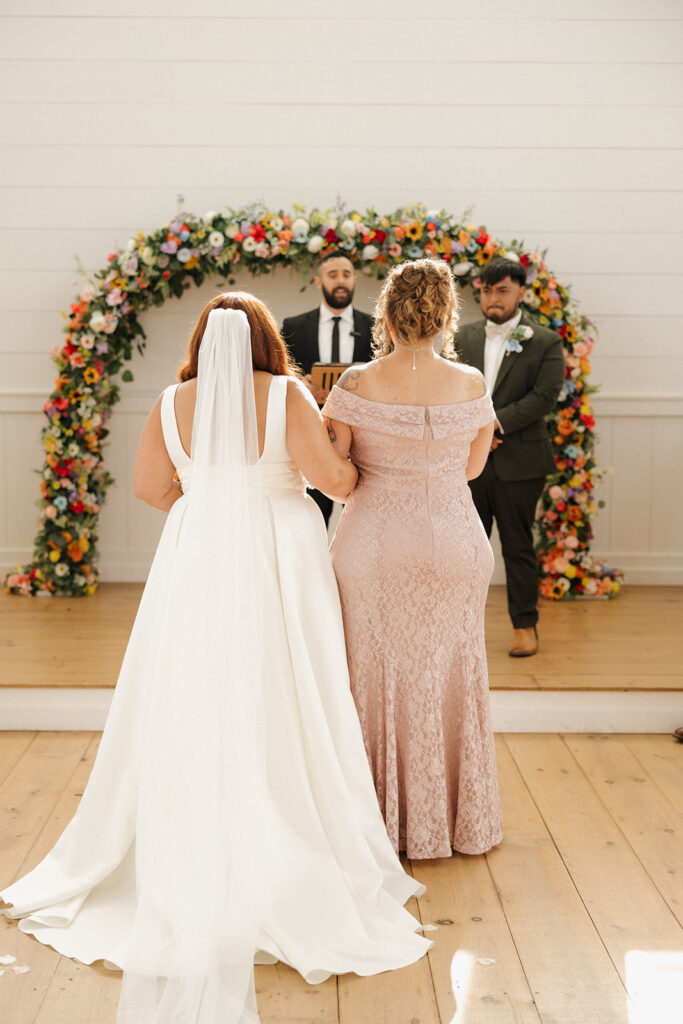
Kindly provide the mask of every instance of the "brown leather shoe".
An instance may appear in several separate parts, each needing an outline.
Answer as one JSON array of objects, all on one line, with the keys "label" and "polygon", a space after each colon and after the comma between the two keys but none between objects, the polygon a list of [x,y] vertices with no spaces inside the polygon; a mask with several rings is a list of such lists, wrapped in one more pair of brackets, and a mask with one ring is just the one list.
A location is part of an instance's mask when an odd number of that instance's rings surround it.
[{"label": "brown leather shoe", "polygon": [[675,729],[672,735],[680,742],[683,743],[683,727],[678,727],[680,728]]},{"label": "brown leather shoe", "polygon": [[536,627],[531,627],[514,629],[514,634],[513,645],[509,651],[509,656],[514,657],[527,657],[536,654],[538,647],[538,637]]}]

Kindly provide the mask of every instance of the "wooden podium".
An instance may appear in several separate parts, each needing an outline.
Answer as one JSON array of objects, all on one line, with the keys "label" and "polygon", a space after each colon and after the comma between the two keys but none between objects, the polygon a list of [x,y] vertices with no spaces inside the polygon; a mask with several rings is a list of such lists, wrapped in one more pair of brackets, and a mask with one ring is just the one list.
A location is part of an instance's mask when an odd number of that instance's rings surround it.
[{"label": "wooden podium", "polygon": [[313,386],[329,391],[348,367],[354,364],[338,363],[323,363],[317,362],[312,364],[311,373],[311,382]]}]

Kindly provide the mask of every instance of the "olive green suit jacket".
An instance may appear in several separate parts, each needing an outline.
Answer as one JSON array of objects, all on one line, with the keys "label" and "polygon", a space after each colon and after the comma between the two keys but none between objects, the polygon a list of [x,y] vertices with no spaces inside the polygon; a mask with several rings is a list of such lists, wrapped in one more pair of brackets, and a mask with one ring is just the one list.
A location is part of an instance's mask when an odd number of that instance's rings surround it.
[{"label": "olive green suit jacket", "polygon": [[[523,351],[505,353],[492,392],[494,409],[503,432],[503,444],[490,454],[498,479],[509,481],[539,478],[557,471],[545,419],[554,408],[565,378],[565,363],[562,339],[554,331],[536,324],[522,316],[521,324],[533,328],[533,336],[520,342]],[[485,323],[483,319],[462,327],[455,336],[455,347],[461,361],[484,372]]]}]

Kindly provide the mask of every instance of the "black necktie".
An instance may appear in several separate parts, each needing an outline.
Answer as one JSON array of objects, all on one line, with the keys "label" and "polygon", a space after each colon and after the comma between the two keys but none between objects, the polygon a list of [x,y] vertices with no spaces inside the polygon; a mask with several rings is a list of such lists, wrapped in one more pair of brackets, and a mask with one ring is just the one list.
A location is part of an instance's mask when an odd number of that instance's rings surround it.
[{"label": "black necktie", "polygon": [[333,317],[332,341],[331,362],[334,363],[339,363],[340,359],[340,338],[339,323],[342,317],[338,316]]}]

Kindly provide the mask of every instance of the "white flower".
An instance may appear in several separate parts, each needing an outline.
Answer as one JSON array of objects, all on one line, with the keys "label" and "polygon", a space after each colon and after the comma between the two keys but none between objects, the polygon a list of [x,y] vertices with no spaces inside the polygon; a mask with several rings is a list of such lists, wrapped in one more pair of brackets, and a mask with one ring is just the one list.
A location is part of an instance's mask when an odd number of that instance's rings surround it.
[{"label": "white flower", "polygon": [[211,223],[218,214],[214,211],[209,211],[204,214],[203,220],[206,222]]},{"label": "white flower", "polygon": [[94,287],[89,284],[85,284],[80,293],[80,297],[82,301],[89,302],[95,297],[96,291]]},{"label": "white flower", "polygon": [[533,308],[537,308],[541,305],[541,300],[532,289],[527,289],[524,300],[526,304],[527,304]]},{"label": "white flower", "polygon": [[519,256],[513,251],[501,250],[499,255],[510,261],[519,262]]},{"label": "white flower", "polygon": [[453,272],[457,277],[464,276],[469,273],[472,268],[473,264],[467,260],[463,262],[459,262],[453,265]]},{"label": "white flower", "polygon": [[92,330],[97,333],[103,332],[107,325],[107,320],[104,314],[100,311],[95,311],[91,316],[89,324]]},{"label": "white flower", "polygon": [[177,260],[182,263],[186,263],[191,257],[191,250],[185,247],[179,249],[176,255]]},{"label": "white flower", "polygon": [[92,414],[91,419],[92,425],[96,428],[100,426],[102,422],[102,417],[100,413],[96,412]]},{"label": "white flower", "polygon": [[270,226],[273,231],[277,232],[281,231],[284,225],[282,220],[279,216],[275,216],[271,219]]},{"label": "white flower", "polygon": [[68,456],[71,458],[75,458],[79,453],[80,449],[78,443],[72,442],[68,447]]},{"label": "white flower", "polygon": [[271,247],[264,241],[260,241],[256,246],[254,251],[256,256],[260,258],[268,258],[271,253]]},{"label": "white flower", "polygon": [[372,244],[368,244],[363,248],[362,253],[362,259],[369,261],[374,260],[379,254],[379,248]]},{"label": "white flower", "polygon": [[86,583],[85,577],[79,574],[76,574],[73,579],[74,584],[77,586],[82,586]]},{"label": "white flower", "polygon": [[55,566],[55,572],[58,577],[63,577],[69,573],[69,568],[67,564],[62,562],[57,562]]},{"label": "white flower", "polygon": [[234,239],[235,235],[238,234],[240,229],[238,224],[229,224],[225,231],[226,236],[231,239]]},{"label": "white flower", "polygon": [[439,219],[440,210],[433,209],[426,212],[426,221],[435,221]]},{"label": "white flower", "polygon": [[298,218],[291,224],[291,230],[295,233],[307,233],[310,229],[309,223],[306,219],[302,218]]},{"label": "white flower", "polygon": [[524,339],[527,340],[533,336],[533,328],[527,325],[521,325],[517,328],[522,334]]},{"label": "white flower", "polygon": [[257,244],[253,238],[250,236],[245,238],[242,244],[242,247],[245,252],[254,252]]},{"label": "white flower", "polygon": [[125,248],[125,252],[129,253],[133,252],[137,244],[135,239],[132,238],[128,240]]},{"label": "white flower", "polygon": [[319,235],[314,235],[309,239],[307,243],[307,247],[308,251],[314,254],[318,253],[322,248],[324,244],[324,240],[323,236]]},{"label": "white flower", "polygon": [[209,244],[213,249],[222,247],[224,243],[224,235],[219,231],[213,231],[209,236]]},{"label": "white flower", "polygon": [[350,219],[345,219],[342,223],[340,227],[340,233],[346,237],[351,238],[355,236],[357,228],[357,223]]},{"label": "white flower", "polygon": [[141,257],[144,263],[149,266],[154,264],[156,260],[156,257],[154,252],[150,246],[146,246],[141,253]]},{"label": "white flower", "polygon": [[336,230],[338,223],[338,219],[335,215],[331,215],[326,218],[325,228],[327,229]]},{"label": "white flower", "polygon": [[81,336],[79,341],[81,346],[86,349],[92,349],[94,345],[94,339],[92,335],[86,333]]}]

